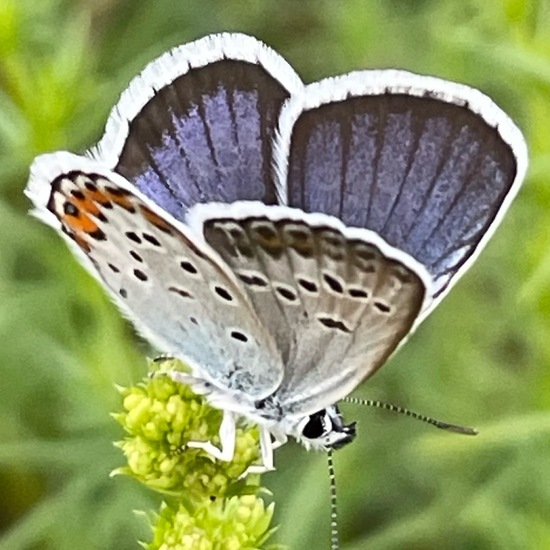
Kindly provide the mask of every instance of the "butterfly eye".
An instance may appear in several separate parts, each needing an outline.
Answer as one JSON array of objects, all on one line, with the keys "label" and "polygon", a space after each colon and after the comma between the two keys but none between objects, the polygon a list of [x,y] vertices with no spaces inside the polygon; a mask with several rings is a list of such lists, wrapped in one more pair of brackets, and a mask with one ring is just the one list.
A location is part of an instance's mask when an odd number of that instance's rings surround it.
[{"label": "butterfly eye", "polygon": [[309,439],[318,439],[327,434],[331,426],[331,422],[326,410],[322,410],[309,416],[309,421],[305,425],[302,432],[303,436]]}]

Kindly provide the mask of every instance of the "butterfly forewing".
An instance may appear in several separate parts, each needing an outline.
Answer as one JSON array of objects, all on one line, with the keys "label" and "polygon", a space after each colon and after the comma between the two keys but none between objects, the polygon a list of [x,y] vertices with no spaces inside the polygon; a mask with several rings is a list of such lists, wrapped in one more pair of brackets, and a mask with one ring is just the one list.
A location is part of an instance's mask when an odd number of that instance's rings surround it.
[{"label": "butterfly forewing", "polygon": [[280,358],[271,337],[263,329],[250,303],[231,274],[220,260],[216,260],[206,246],[193,242],[192,235],[184,233],[150,204],[130,191],[131,186],[120,186],[120,176],[73,170],[52,178],[50,196],[46,207],[59,221],[62,230],[91,261],[92,268],[145,335],[162,350],[187,360],[202,376],[223,388],[261,398],[269,394],[279,385],[282,374]]},{"label": "butterfly forewing", "polygon": [[[254,205],[254,213],[249,215],[250,205],[243,204],[227,208],[211,205],[203,226],[205,239],[234,271],[248,293],[263,324],[275,337],[285,363],[285,375],[278,395],[289,412],[304,413],[317,410],[340,399],[383,364],[411,328],[423,304],[426,288],[430,283],[428,274],[410,258],[394,250],[370,232],[346,228],[329,216],[309,215],[297,210],[274,206]],[[215,208],[220,208],[220,216],[216,217]]]},{"label": "butterfly forewing", "polygon": [[[196,203],[212,201],[261,200],[267,203],[276,203],[276,189],[271,168],[274,132],[280,107],[294,89],[301,88],[300,80],[284,60],[257,40],[247,36],[221,34],[175,49],[153,62],[132,83],[111,115],[106,134],[94,153],[97,158],[132,182],[146,195],[179,220],[183,220],[188,208]],[[120,132],[126,133],[123,144],[112,143]],[[114,147],[118,156],[112,160]]]}]

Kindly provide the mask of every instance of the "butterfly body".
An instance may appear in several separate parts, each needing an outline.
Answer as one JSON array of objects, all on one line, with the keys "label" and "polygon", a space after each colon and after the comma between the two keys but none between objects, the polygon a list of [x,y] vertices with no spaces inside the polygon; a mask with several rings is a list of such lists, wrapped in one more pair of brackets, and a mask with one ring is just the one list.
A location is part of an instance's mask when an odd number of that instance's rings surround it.
[{"label": "butterfly body", "polygon": [[217,449],[209,442],[192,442],[226,461],[232,457],[236,415],[258,423],[262,429],[263,463],[272,467],[272,449],[292,435],[310,448],[338,448],[355,437],[354,425],[345,425],[335,404],[381,367],[448,291],[479,252],[520,186],[526,166],[526,149],[519,130],[485,95],[463,86],[399,71],[363,71],[305,86],[281,57],[250,37],[231,35],[211,36],[163,55],[132,82],[111,114],[101,143],[85,157],[63,152],[40,156],[33,165],[27,191],[41,219],[59,231],[79,258],[139,330],[156,348],[186,361],[192,373],[170,373],[174,379],[191,384],[225,413],[220,432],[223,448]]}]

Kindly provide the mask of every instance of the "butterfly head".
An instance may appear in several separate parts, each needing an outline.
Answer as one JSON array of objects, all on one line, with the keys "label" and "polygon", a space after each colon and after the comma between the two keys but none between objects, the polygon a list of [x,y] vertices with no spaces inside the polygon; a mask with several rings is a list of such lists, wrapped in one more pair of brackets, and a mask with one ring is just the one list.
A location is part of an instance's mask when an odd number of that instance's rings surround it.
[{"label": "butterfly head", "polygon": [[298,426],[296,437],[306,448],[311,449],[326,451],[333,449],[338,449],[346,445],[355,439],[356,435],[356,423],[345,424],[342,416],[337,406],[333,405],[308,416],[303,419]]}]

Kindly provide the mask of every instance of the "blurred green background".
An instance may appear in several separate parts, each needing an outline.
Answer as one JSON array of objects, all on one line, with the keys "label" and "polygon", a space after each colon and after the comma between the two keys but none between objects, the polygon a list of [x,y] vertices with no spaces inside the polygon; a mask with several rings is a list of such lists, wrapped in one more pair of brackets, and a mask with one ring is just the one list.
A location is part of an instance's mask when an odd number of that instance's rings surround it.
[{"label": "blurred green background", "polygon": [[[354,394],[387,400],[453,422],[476,425],[482,433],[476,438],[459,437],[383,412],[344,405],[348,417],[359,420],[359,439],[335,455],[343,547],[351,549],[550,549],[550,5],[549,1],[505,0],[256,1],[100,0],[0,0],[0,549],[136,549],[136,540],[148,538],[146,522],[132,511],[156,508],[159,498],[130,479],[108,477],[111,470],[123,464],[123,456],[111,443],[124,435],[108,413],[121,408],[114,384],[132,384],[143,376],[148,346],[137,339],[102,291],[77,264],[57,234],[26,215],[29,204],[22,194],[31,160],[37,153],[62,148],[79,152],[99,139],[109,110],[133,74],[166,49],[218,30],[237,30],[256,35],[286,57],[306,81],[359,68],[398,67],[468,83],[489,93],[525,131],[532,160],[527,182],[496,235],[473,268],[394,359]],[[278,540],[294,548],[329,548],[329,496],[325,457],[289,445],[276,454],[277,472],[262,477],[277,503]]]}]

